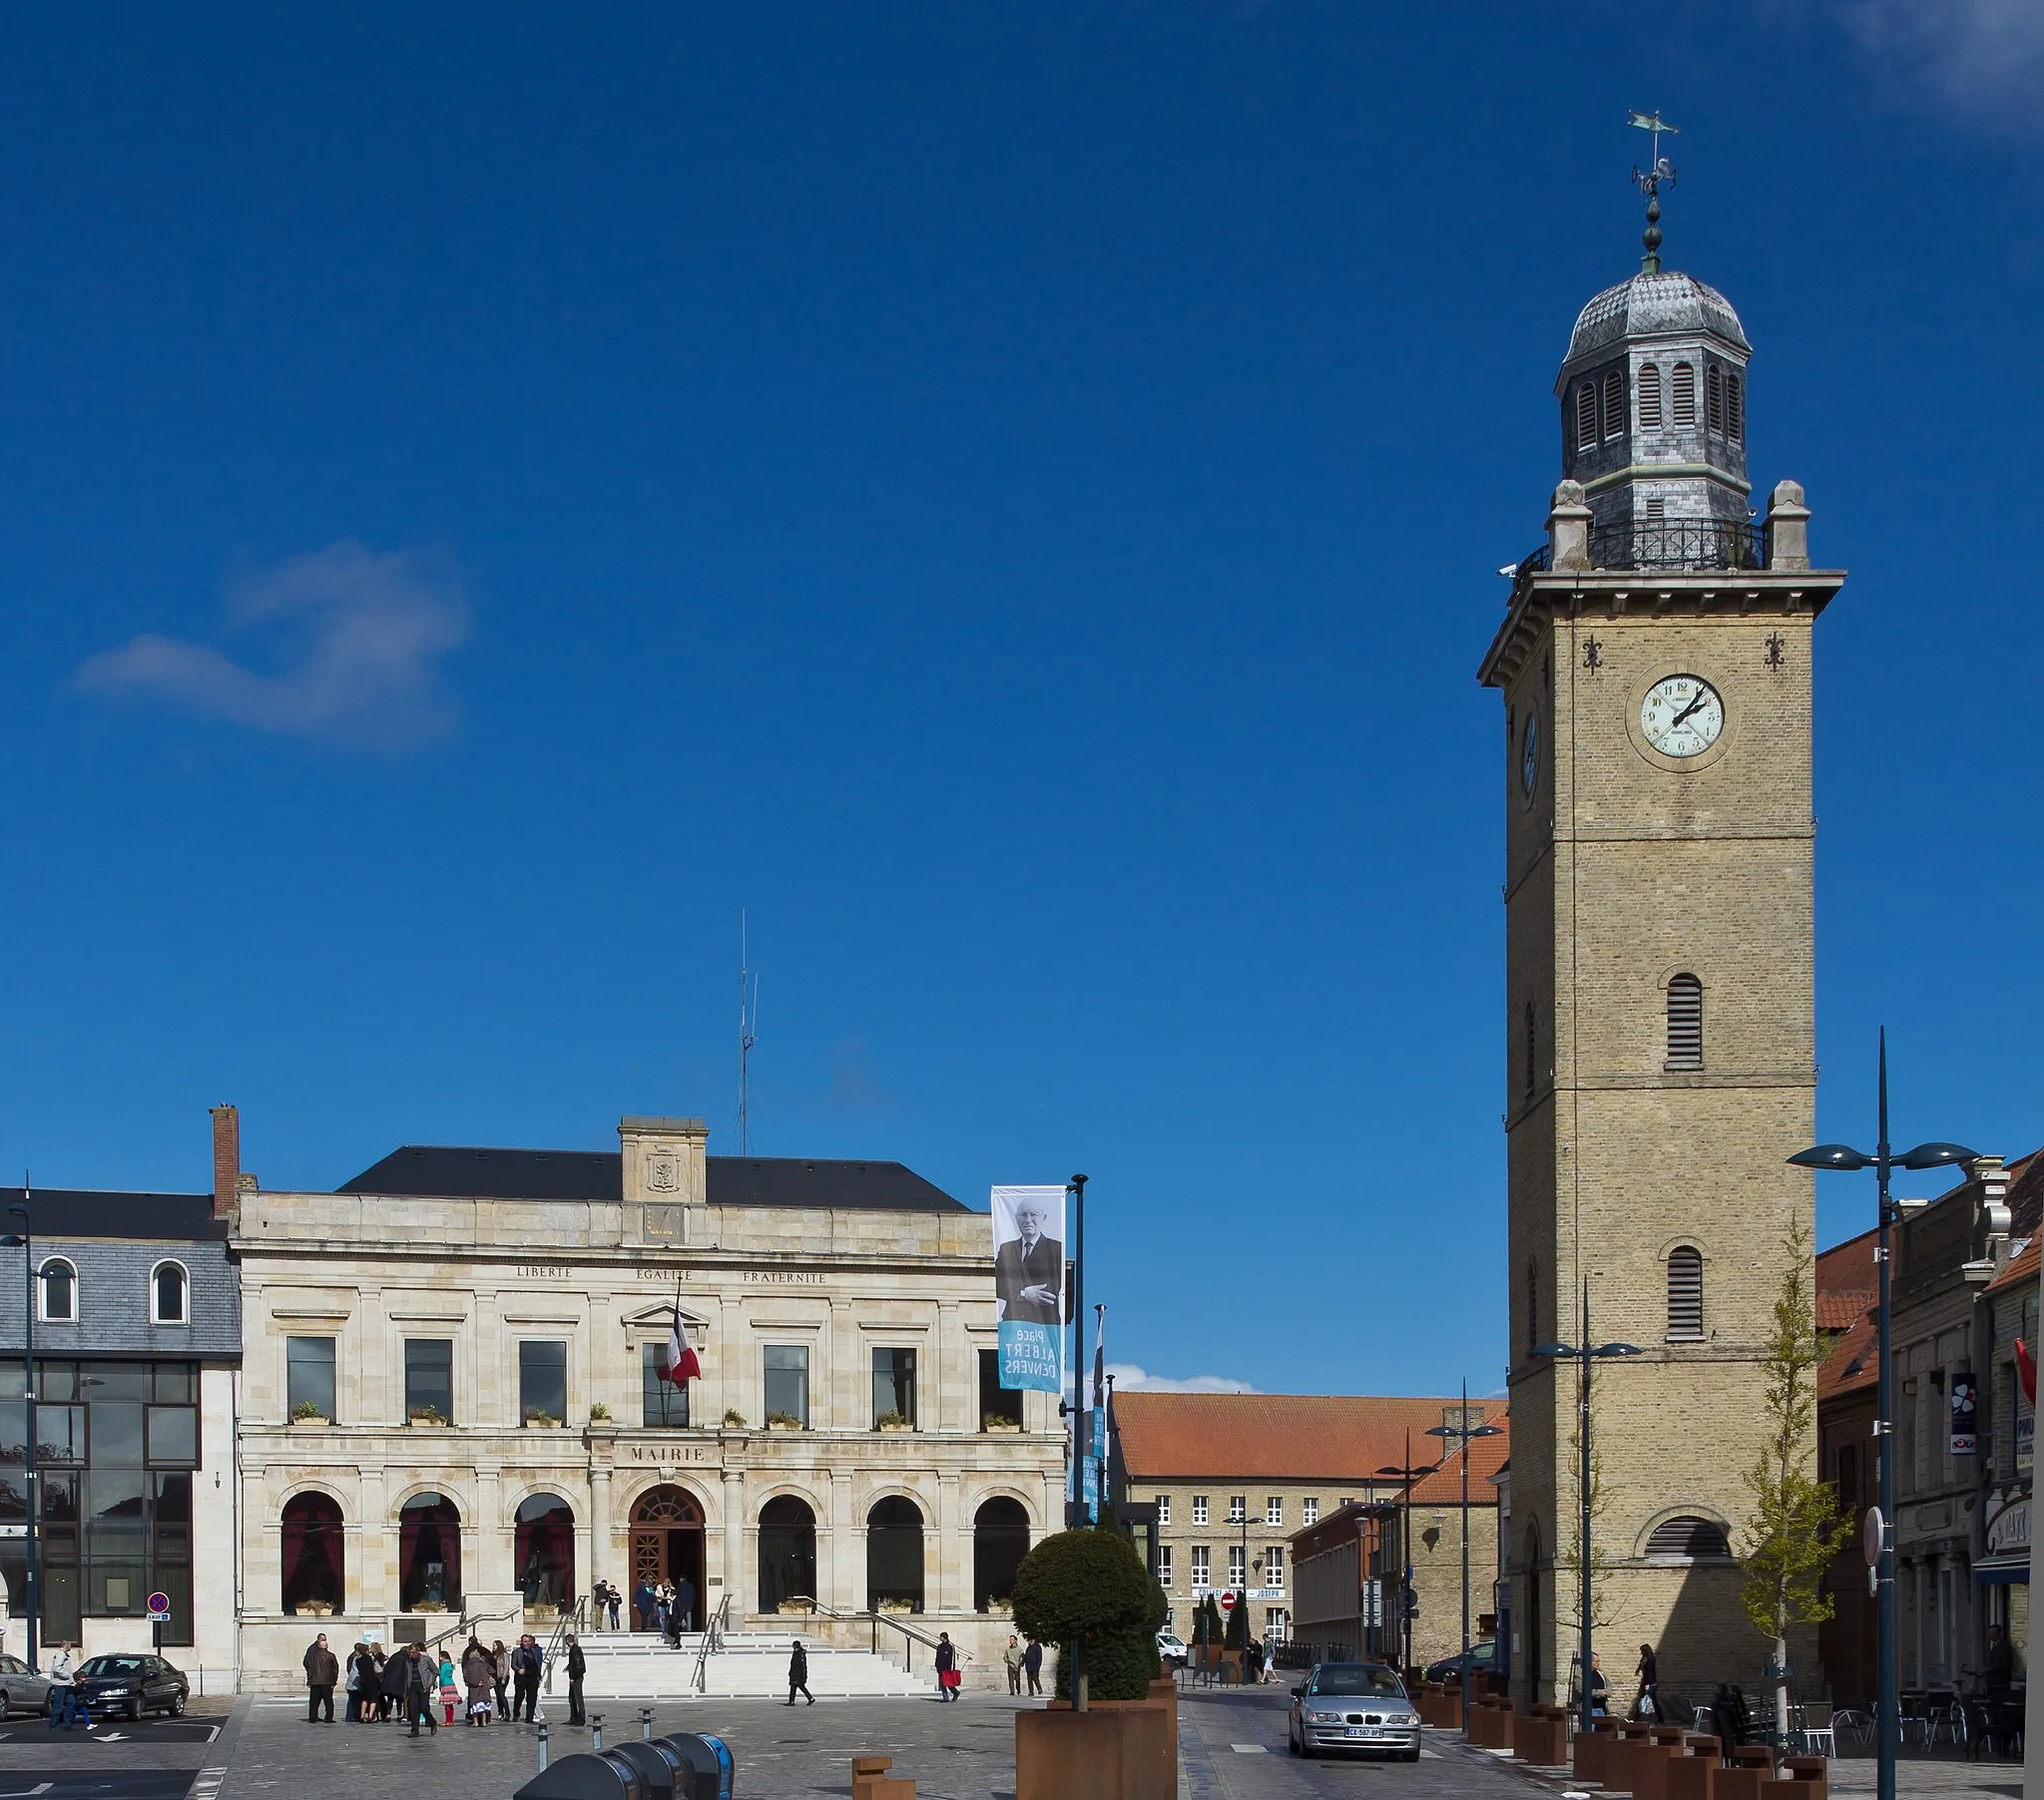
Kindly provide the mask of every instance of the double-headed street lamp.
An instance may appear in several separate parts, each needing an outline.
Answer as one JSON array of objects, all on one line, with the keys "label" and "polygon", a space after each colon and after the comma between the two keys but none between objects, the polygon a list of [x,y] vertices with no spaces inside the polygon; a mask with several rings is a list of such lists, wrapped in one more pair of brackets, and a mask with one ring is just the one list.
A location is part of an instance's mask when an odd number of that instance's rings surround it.
[{"label": "double-headed street lamp", "polygon": [[1417,1480],[1437,1472],[1439,1465],[1412,1466],[1410,1456],[1410,1427],[1405,1432],[1405,1458],[1403,1466],[1380,1466],[1376,1474],[1398,1478],[1401,1483],[1399,1557],[1401,1567],[1399,1640],[1401,1651],[1401,1670],[1410,1666],[1410,1623],[1413,1569],[1410,1554],[1410,1497],[1412,1487]]},{"label": "double-headed street lamp", "polygon": [[1470,1654],[1469,1458],[1468,1447],[1471,1440],[1502,1434],[1502,1428],[1488,1424],[1468,1425],[1467,1385],[1465,1378],[1462,1384],[1460,1409],[1456,1426],[1442,1425],[1428,1428],[1428,1435],[1455,1440],[1461,1459],[1461,1715],[1464,1731],[1468,1728],[1470,1694]]},{"label": "double-headed street lamp", "polygon": [[1591,1389],[1591,1371],[1594,1361],[1642,1355],[1641,1347],[1624,1341],[1591,1346],[1588,1280],[1584,1280],[1581,1304],[1581,1347],[1555,1342],[1536,1346],[1529,1354],[1558,1361],[1577,1361],[1580,1366],[1579,1409],[1580,1465],[1579,1475],[1580,1582],[1580,1728],[1588,1733],[1592,1714],[1593,1630]]},{"label": "double-headed street lamp", "polygon": [[1890,1226],[1895,1213],[1888,1186],[1891,1168],[1924,1170],[1976,1161],[1975,1152],[1950,1142],[1928,1141],[1896,1156],[1889,1147],[1884,1027],[1879,1037],[1877,1148],[1871,1155],[1837,1143],[1816,1145],[1788,1158],[1794,1165],[1821,1170],[1857,1171],[1871,1168],[1876,1172],[1878,1191],[1878,1246],[1876,1252],[1878,1287],[1878,1415],[1873,1426],[1877,1445],[1879,1544],[1877,1566],[1878,1656],[1877,1763],[1877,1800],[1895,1800],[1898,1726],[1895,1666],[1896,1622],[1895,1608],[1890,1328]]},{"label": "double-headed street lamp", "polygon": [[23,1247],[25,1276],[24,1339],[24,1397],[25,1451],[24,1502],[25,1506],[24,1660],[32,1671],[37,1667],[38,1592],[37,1570],[37,1422],[34,1337],[36,1277],[31,1239],[31,1213],[26,1176],[22,1200],[9,1204],[9,1214],[21,1218],[21,1233],[0,1238],[0,1244]]}]

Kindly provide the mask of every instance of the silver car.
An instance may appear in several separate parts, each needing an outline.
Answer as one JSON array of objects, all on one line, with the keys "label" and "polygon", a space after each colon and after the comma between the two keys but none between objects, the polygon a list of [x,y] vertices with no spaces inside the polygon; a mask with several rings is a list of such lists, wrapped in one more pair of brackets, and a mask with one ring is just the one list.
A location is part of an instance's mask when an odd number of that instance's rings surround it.
[{"label": "silver car", "polygon": [[1386,1753],[1401,1761],[1419,1760],[1421,1738],[1420,1719],[1397,1673],[1387,1666],[1360,1663],[1315,1663],[1305,1681],[1291,1689],[1287,1743],[1291,1753],[1309,1758],[1324,1749]]},{"label": "silver car", "polygon": [[18,1656],[0,1654],[0,1720],[21,1713],[48,1712],[51,1677],[33,1671]]}]

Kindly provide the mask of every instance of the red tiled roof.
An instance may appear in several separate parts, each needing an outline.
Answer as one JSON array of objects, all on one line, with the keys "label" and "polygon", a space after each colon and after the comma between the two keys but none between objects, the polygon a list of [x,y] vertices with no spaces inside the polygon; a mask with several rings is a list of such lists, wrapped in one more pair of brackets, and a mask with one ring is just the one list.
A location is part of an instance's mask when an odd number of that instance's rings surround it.
[{"label": "red tiled roof", "polygon": [[1988,1292],[2001,1290],[2024,1281],[2036,1283],[2039,1277],[2040,1261],[2044,1261],[2040,1254],[2040,1240],[2033,1235],[2023,1249],[2016,1254],[1988,1286]]},{"label": "red tiled roof", "polygon": [[1816,1387],[1819,1402],[1873,1386],[1878,1380],[1877,1354],[1878,1338],[1876,1321],[1862,1313],[1832,1348],[1818,1369]]},{"label": "red tiled roof", "polygon": [[1849,1328],[1877,1303],[1877,1289],[1828,1292],[1819,1289],[1816,1296],[1815,1312],[1817,1328],[1821,1331],[1841,1331]]},{"label": "red tiled roof", "polygon": [[[1460,1499],[1460,1466],[1452,1458],[1454,1442],[1424,1435],[1461,1402],[1456,1398],[1197,1394],[1117,1392],[1114,1403],[1122,1450],[1132,1482],[1192,1478],[1249,1481],[1262,1477],[1346,1483],[1351,1490],[1374,1486],[1380,1498],[1389,1498],[1398,1485],[1375,1471],[1404,1464],[1409,1427],[1413,1466],[1450,1460],[1440,1474],[1414,1484],[1413,1500],[1434,1504]],[[1509,1458],[1509,1429],[1469,1444],[1472,1499],[1495,1500],[1488,1480]],[[1509,1426],[1503,1402],[1471,1400],[1489,1425]]]}]

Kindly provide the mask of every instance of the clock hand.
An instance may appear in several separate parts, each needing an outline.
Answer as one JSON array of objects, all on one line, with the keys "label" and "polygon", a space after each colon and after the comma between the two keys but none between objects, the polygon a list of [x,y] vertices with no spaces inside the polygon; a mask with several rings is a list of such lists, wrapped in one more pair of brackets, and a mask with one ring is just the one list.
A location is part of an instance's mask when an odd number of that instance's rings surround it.
[{"label": "clock hand", "polygon": [[1706,704],[1708,694],[1699,694],[1692,702],[1676,715],[1669,725],[1671,729],[1683,723]]}]

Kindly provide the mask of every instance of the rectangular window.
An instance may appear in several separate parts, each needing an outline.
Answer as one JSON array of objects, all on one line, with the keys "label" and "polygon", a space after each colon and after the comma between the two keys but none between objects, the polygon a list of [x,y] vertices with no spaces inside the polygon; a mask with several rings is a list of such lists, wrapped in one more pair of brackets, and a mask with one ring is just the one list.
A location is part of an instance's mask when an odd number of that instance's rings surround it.
[{"label": "rectangular window", "polygon": [[764,1390],[766,1421],[768,1425],[791,1422],[805,1428],[809,1422],[809,1350],[805,1345],[768,1345],[764,1347]]},{"label": "rectangular window", "polygon": [[913,1429],[916,1423],[916,1351],[911,1348],[876,1348],[871,1351],[873,1425],[904,1425]]},{"label": "rectangular window", "polygon": [[1018,1428],[1023,1424],[1022,1390],[1002,1388],[999,1378],[999,1359],[997,1351],[983,1349],[978,1352],[980,1428],[983,1432],[1011,1425]]},{"label": "rectangular window", "polygon": [[86,1407],[75,1405],[54,1405],[38,1402],[36,1406],[37,1456],[39,1462],[58,1464],[83,1464],[87,1458]]},{"label": "rectangular window", "polygon": [[1204,1527],[1209,1523],[1209,1504],[1208,1497],[1204,1495],[1194,1495],[1192,1502],[1192,1524],[1197,1527]]},{"label": "rectangular window", "polygon": [[1159,1546],[1158,1559],[1157,1577],[1161,1585],[1169,1591],[1172,1581],[1172,1546]]},{"label": "rectangular window", "polygon": [[1316,1497],[1306,1497],[1301,1501],[1302,1524],[1309,1527],[1317,1524],[1319,1516],[1319,1503]]},{"label": "rectangular window", "polygon": [[1246,1496],[1236,1495],[1230,1498],[1228,1517],[1228,1524],[1239,1525],[1246,1522]]},{"label": "rectangular window", "polygon": [[192,1406],[152,1405],[145,1410],[146,1461],[151,1468],[196,1468],[200,1461],[198,1409]]},{"label": "rectangular window", "polygon": [[153,1475],[152,1513],[153,1537],[150,1582],[153,1591],[162,1590],[171,1600],[170,1613],[162,1631],[165,1644],[191,1645],[195,1642],[192,1600],[192,1477],[190,1473]]},{"label": "rectangular window", "polygon": [[1281,1496],[1269,1496],[1266,1503],[1265,1522],[1270,1527],[1281,1526],[1283,1519],[1283,1506]]},{"label": "rectangular window", "polygon": [[335,1339],[329,1336],[315,1337],[290,1336],[286,1340],[286,1398],[288,1418],[314,1417],[332,1420],[335,1416]]},{"label": "rectangular window", "polygon": [[405,1406],[407,1419],[428,1418],[447,1423],[452,1423],[452,1339],[406,1339],[405,1344]]},{"label": "rectangular window", "polygon": [[662,1377],[661,1360],[665,1344],[647,1343],[642,1346],[642,1426],[649,1428],[665,1429],[684,1428],[690,1424],[688,1385],[671,1383]]},{"label": "rectangular window", "polygon": [[1210,1583],[1210,1547],[1196,1546],[1191,1549],[1191,1571],[1192,1584],[1196,1589],[1207,1587]]},{"label": "rectangular window", "polygon": [[1231,1588],[1239,1588],[1245,1585],[1244,1546],[1236,1545],[1229,1548],[1229,1584]]},{"label": "rectangular window", "polygon": [[560,1340],[520,1340],[519,1347],[520,1417],[528,1426],[563,1425],[567,1419],[567,1343]]},{"label": "rectangular window", "polygon": [[1158,1511],[1158,1522],[1161,1527],[1168,1527],[1172,1524],[1171,1497],[1167,1495],[1157,1495],[1155,1501]]},{"label": "rectangular window", "polygon": [[1280,1589],[1284,1584],[1284,1550],[1282,1546],[1273,1546],[1267,1549],[1264,1586]]}]

